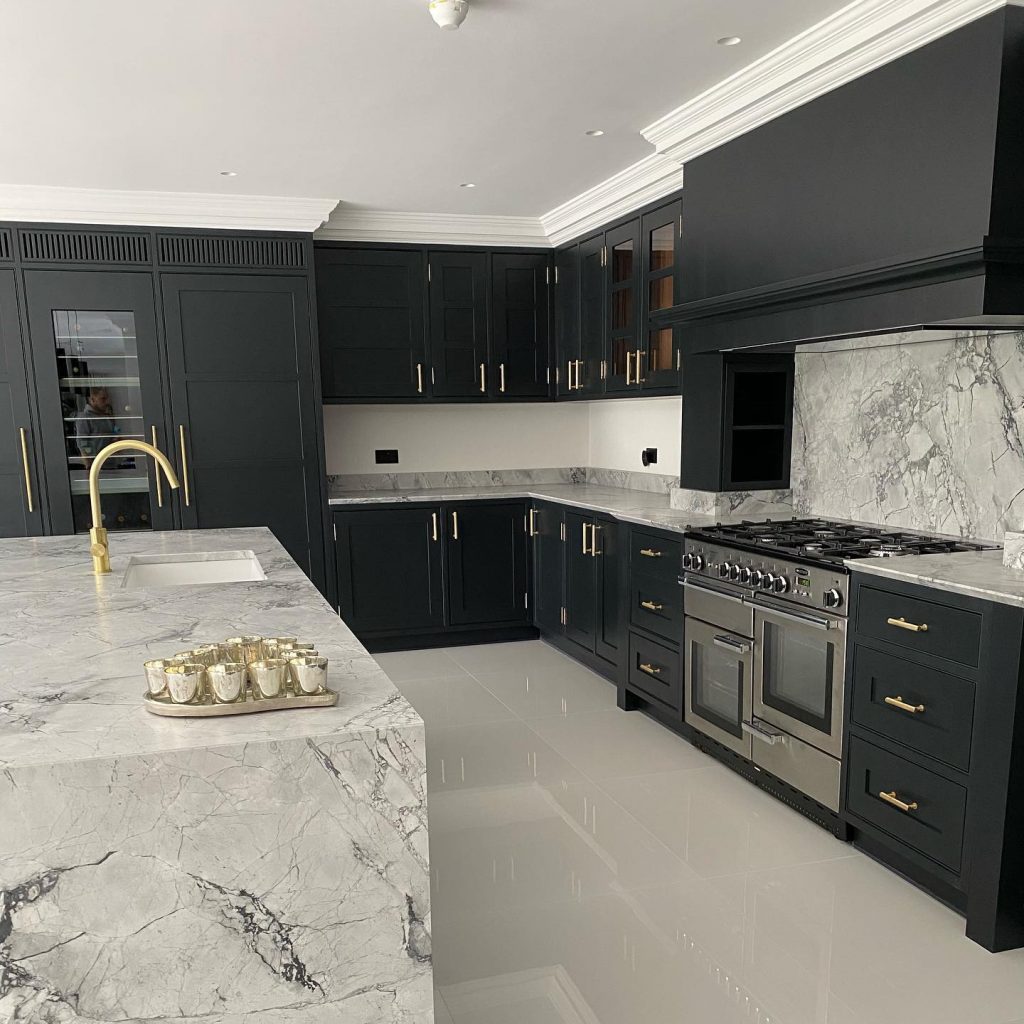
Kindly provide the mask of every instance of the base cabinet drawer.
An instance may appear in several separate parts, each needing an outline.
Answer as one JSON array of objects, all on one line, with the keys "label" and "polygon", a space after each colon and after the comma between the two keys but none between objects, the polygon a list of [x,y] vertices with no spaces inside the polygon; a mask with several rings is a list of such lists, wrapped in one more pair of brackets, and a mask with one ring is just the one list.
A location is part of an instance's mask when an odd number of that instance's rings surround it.
[{"label": "base cabinet drawer", "polygon": [[683,590],[675,576],[669,581],[647,574],[637,573],[634,568],[630,573],[630,623],[662,637],[677,646],[682,643],[683,619]]},{"label": "base cabinet drawer", "polygon": [[939,657],[964,666],[976,667],[980,664],[982,613],[904,595],[872,586],[862,585],[858,593],[856,617],[856,632],[863,636],[882,640],[917,653]]},{"label": "base cabinet drawer", "polygon": [[848,756],[847,807],[849,813],[956,873],[960,874],[962,854],[967,789],[903,758],[886,751],[857,736],[850,737]]},{"label": "base cabinet drawer", "polygon": [[855,648],[852,693],[852,720],[900,744],[964,771],[969,770],[974,712],[975,687],[972,682],[927,668],[918,664],[862,646]]},{"label": "base cabinet drawer", "polygon": [[683,691],[680,655],[677,651],[631,632],[629,643],[629,658],[628,681],[630,688],[650,697],[666,707],[678,712],[682,712]]},{"label": "base cabinet drawer", "polygon": [[632,528],[630,550],[630,573],[641,572],[674,583],[677,579],[680,570],[682,551],[682,546],[679,540]]}]

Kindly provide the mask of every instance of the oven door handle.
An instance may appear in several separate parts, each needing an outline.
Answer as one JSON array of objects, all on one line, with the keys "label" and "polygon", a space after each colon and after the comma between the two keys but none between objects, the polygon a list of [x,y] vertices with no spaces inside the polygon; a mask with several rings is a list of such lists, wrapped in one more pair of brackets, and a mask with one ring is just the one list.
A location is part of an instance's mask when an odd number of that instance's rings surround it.
[{"label": "oven door handle", "polygon": [[754,738],[769,745],[774,745],[785,742],[786,734],[780,730],[772,727],[759,720],[753,719],[749,722],[745,720],[741,722],[742,731],[750,735]]},{"label": "oven door handle", "polygon": [[759,595],[755,595],[754,604],[755,608],[769,615],[781,618],[814,628],[824,630],[836,628],[838,624],[835,620],[825,617],[812,615],[781,608],[773,603],[769,603],[763,599]]},{"label": "oven door handle", "polygon": [[711,594],[736,603],[743,604],[747,603],[742,596],[735,595],[724,590],[709,585],[705,583],[699,583],[688,578],[683,578],[683,587],[707,594]]},{"label": "oven door handle", "polygon": [[712,642],[717,646],[731,651],[735,653],[744,654],[748,653],[752,647],[752,642],[745,640],[738,640],[726,635],[715,635]]}]

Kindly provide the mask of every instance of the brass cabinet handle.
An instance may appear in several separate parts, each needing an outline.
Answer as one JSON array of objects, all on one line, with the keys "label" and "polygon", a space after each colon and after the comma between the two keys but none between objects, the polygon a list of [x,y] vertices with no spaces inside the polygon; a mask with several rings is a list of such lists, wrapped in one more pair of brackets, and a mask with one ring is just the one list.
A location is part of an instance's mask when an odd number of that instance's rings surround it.
[{"label": "brass cabinet handle", "polygon": [[417,363],[417,392],[421,394],[423,393],[423,363]]},{"label": "brass cabinet handle", "polygon": [[533,508],[529,509],[528,534],[531,538],[537,536],[536,523],[536,518],[537,510]]},{"label": "brass cabinet handle", "polygon": [[896,790],[889,792],[882,791],[878,793],[879,798],[894,807],[905,813],[909,813],[918,809],[918,804],[916,801],[907,803],[897,798]]},{"label": "brass cabinet handle", "polygon": [[581,377],[581,369],[583,364],[583,360],[575,360],[576,370],[576,390],[582,390]]},{"label": "brass cabinet handle", "polygon": [[436,543],[439,539],[439,521],[437,512],[431,512],[432,532],[432,540]]},{"label": "brass cabinet handle", "polygon": [[479,364],[480,384],[480,393],[486,393],[486,364],[482,362]]},{"label": "brass cabinet handle", "polygon": [[647,600],[642,600],[640,603],[643,608],[653,611],[659,611],[663,610],[663,605]]},{"label": "brass cabinet handle", "polygon": [[[23,468],[26,496],[27,510],[30,514],[34,512],[30,468],[28,452],[27,433],[26,428],[19,427],[20,442],[23,464]],[[159,472],[156,477],[159,481]]]},{"label": "brass cabinet handle", "polygon": [[573,361],[568,359],[567,364],[567,390],[572,392],[573,388],[572,377]]},{"label": "brass cabinet handle", "polygon": [[631,374],[632,365],[631,363],[632,353],[627,351],[626,356],[626,385],[628,386],[632,383]]},{"label": "brass cabinet handle", "polygon": [[505,376],[505,363],[499,363],[499,371],[500,381],[499,388],[501,393],[505,393],[506,389]]},{"label": "brass cabinet handle", "polygon": [[458,525],[458,513],[454,509],[452,512],[452,522],[453,532],[452,536],[453,540],[459,540]]},{"label": "brass cabinet handle", "polygon": [[636,378],[634,383],[640,384],[645,382],[645,378],[641,378],[641,358],[643,354],[643,349],[638,348],[635,355],[636,361]]},{"label": "brass cabinet handle", "polygon": [[640,549],[640,554],[645,557],[656,558],[660,558],[664,554],[660,550],[656,550],[648,548]]},{"label": "brass cabinet handle", "polygon": [[926,707],[923,704],[913,705],[904,701],[901,696],[886,696],[883,703],[898,709],[912,714],[923,713]]},{"label": "brass cabinet handle", "polygon": [[584,522],[582,526],[582,554],[586,556],[589,552],[587,542],[587,531],[590,524]]},{"label": "brass cabinet handle", "polygon": [[656,676],[661,674],[661,668],[648,663],[641,663],[638,667],[644,672],[649,675]]},{"label": "brass cabinet handle", "polygon": [[895,627],[914,632],[927,632],[929,627],[926,623],[917,624],[906,621],[903,617],[897,618],[887,618],[887,624]]},{"label": "brass cabinet handle", "polygon": [[182,479],[183,485],[185,506],[190,508],[190,491],[188,461],[187,455],[185,429],[183,425],[179,424],[179,436],[182,464]]},{"label": "brass cabinet handle", "polygon": [[[155,469],[155,485],[158,508],[163,508],[161,473],[158,465]],[[157,429],[154,424],[151,428],[151,440],[154,448],[158,448],[158,442]]]},{"label": "brass cabinet handle", "polygon": [[600,553],[597,547],[597,534],[600,528],[600,527],[595,524],[591,524],[591,546],[590,553],[592,557],[597,557]]}]

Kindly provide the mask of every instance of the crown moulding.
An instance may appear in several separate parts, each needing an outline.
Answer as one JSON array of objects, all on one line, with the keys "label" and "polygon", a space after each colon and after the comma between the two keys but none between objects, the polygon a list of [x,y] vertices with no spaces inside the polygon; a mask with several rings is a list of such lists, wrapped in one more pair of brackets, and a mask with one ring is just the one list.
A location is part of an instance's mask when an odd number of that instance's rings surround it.
[{"label": "crown moulding", "polygon": [[326,198],[314,198],[73,188],[52,186],[0,185],[0,220],[39,222],[164,227],[311,232],[327,219],[338,200]]},{"label": "crown moulding", "polygon": [[547,247],[552,244],[538,218],[505,216],[460,214],[437,214],[380,210],[349,207],[341,203],[324,226],[316,232],[316,238],[326,240],[396,243],[479,245],[499,245],[533,247]]}]

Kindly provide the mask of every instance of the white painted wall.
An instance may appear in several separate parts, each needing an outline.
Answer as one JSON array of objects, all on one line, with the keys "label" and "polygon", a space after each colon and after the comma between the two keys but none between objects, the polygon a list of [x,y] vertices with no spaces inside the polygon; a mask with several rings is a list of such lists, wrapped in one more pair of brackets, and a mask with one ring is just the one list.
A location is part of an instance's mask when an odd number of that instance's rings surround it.
[{"label": "white painted wall", "polygon": [[[324,411],[327,473],[424,472],[495,469],[553,468],[580,466],[643,471],[639,451],[644,447],[658,447],[659,463],[648,471],[675,476],[679,468],[681,399],[677,397],[577,403],[501,405],[373,406],[325,406]],[[398,466],[378,466],[373,459],[377,448],[398,448],[400,460]]]}]

